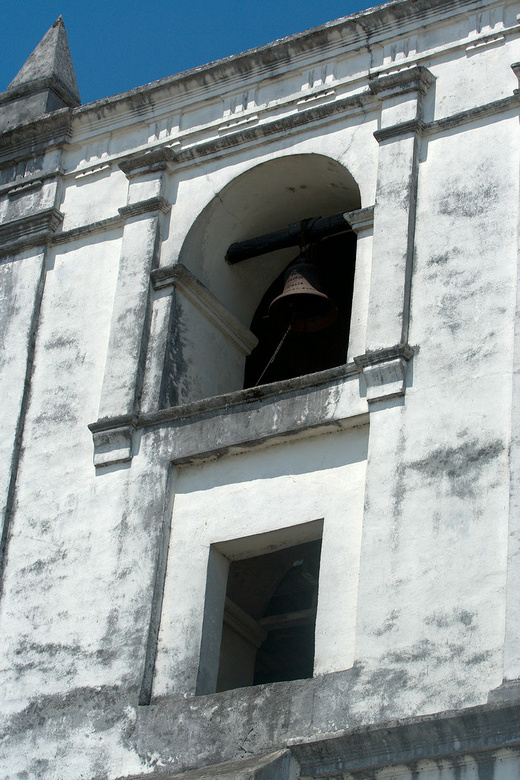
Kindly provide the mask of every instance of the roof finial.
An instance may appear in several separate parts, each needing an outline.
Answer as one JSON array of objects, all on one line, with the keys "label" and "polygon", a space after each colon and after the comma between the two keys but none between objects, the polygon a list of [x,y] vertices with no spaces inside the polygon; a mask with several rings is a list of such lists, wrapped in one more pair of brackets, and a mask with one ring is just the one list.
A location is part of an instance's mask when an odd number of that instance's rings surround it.
[{"label": "roof finial", "polygon": [[26,95],[47,88],[52,90],[59,99],[63,105],[53,105],[47,110],[54,110],[65,105],[72,107],[80,104],[80,97],[69,48],[67,35],[61,14],[31,54],[17,75],[9,85],[7,92],[16,95]]}]

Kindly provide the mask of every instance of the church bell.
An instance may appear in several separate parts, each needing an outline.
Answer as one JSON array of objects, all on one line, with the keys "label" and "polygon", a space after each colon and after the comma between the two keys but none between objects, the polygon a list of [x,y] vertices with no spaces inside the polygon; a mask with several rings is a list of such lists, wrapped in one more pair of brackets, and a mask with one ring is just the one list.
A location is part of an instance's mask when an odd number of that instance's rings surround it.
[{"label": "church bell", "polygon": [[303,256],[296,259],[300,261],[292,265],[286,271],[283,292],[273,300],[269,307],[269,316],[281,326],[296,332],[312,332],[321,330],[330,325],[337,319],[338,310],[335,304],[325,293],[320,279],[319,268]]}]

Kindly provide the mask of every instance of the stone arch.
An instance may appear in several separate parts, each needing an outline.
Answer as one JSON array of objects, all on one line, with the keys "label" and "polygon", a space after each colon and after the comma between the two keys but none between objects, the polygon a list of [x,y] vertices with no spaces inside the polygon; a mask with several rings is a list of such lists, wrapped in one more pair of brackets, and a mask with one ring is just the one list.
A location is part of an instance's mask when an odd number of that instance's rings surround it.
[{"label": "stone arch", "polygon": [[[325,216],[357,209],[361,207],[359,187],[347,169],[334,159],[320,154],[308,153],[282,156],[257,165],[240,174],[219,191],[197,217],[189,231],[179,254],[179,263],[190,271],[244,328],[249,329],[256,311],[265,294],[297,253],[294,248],[277,251],[230,266],[225,259],[227,249],[232,243],[281,229],[310,217]],[[171,336],[176,345],[170,350],[177,360],[177,366],[170,366],[171,384],[184,387],[182,393],[170,392],[170,402],[183,402],[242,388],[246,354],[232,355],[230,350],[221,348],[213,360],[202,342],[208,339],[208,329],[194,327],[193,319],[182,313],[182,303],[172,324],[177,333]],[[204,354],[205,366],[197,366],[197,353]],[[213,382],[209,379],[211,374],[220,380]]]}]

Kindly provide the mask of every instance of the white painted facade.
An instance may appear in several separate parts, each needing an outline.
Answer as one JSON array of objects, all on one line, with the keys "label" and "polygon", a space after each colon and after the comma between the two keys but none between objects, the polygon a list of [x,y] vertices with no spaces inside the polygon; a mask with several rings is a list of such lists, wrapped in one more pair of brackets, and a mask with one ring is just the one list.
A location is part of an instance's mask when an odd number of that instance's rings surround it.
[{"label": "white painted facade", "polygon": [[[518,263],[520,3],[482,0],[399,0],[259,49],[86,106],[71,105],[16,122],[18,92],[0,94],[0,211],[1,433],[2,558],[0,606],[1,778],[61,780],[171,776],[191,769],[196,777],[366,777],[432,780],[516,780],[520,769],[520,571]],[[323,371],[243,390],[244,361],[257,342],[250,323],[262,297],[296,252],[287,248],[231,266],[224,259],[229,246],[308,218],[344,212],[358,236],[347,363]],[[228,566],[236,561],[321,538],[313,677],[215,692]]]}]

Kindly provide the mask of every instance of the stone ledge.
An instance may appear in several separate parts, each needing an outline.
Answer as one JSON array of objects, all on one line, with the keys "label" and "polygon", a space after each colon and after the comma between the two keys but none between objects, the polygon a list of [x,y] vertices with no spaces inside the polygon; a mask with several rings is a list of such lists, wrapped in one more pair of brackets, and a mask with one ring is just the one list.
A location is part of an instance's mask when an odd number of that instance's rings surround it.
[{"label": "stone ledge", "polygon": [[373,134],[375,139],[380,143],[387,140],[401,137],[407,135],[424,135],[428,127],[421,119],[415,119],[387,127],[377,130]]},{"label": "stone ledge", "polygon": [[[96,466],[131,459],[130,433],[141,431],[156,439],[156,459],[181,465],[233,451],[240,451],[270,441],[296,435],[309,436],[367,423],[366,402],[359,394],[358,382],[353,383],[360,371],[354,363],[337,368],[263,386],[238,391],[151,413],[102,418],[88,426],[93,434]],[[179,426],[185,431],[183,437],[178,436]],[[334,401],[331,405],[331,393]]]},{"label": "stone ledge", "polygon": [[520,104],[520,90],[512,95],[495,101],[435,120],[425,125],[424,134],[431,135],[451,129],[471,122],[490,117],[503,113],[512,109],[517,111]]},{"label": "stone ledge", "polygon": [[367,389],[367,401],[373,402],[405,395],[405,383],[407,364],[414,354],[414,349],[407,344],[399,344],[393,347],[366,353],[354,358],[354,362],[363,373]]},{"label": "stone ledge", "polygon": [[0,165],[14,159],[18,161],[23,158],[35,156],[39,151],[52,146],[58,146],[69,141],[72,133],[71,127],[72,109],[68,108],[63,108],[39,119],[19,125],[0,134]]},{"label": "stone ledge", "polygon": [[348,212],[344,215],[354,232],[358,234],[372,229],[374,220],[374,205]]},{"label": "stone ledge", "polygon": [[65,217],[58,209],[50,208],[0,225],[0,254],[5,255],[30,246],[44,245],[50,242],[52,236]]},{"label": "stone ledge", "polygon": [[134,429],[133,425],[129,424],[104,430],[93,430],[94,453],[93,462],[96,467],[103,467],[126,462],[131,460],[133,455],[133,433]]},{"label": "stone ledge", "polygon": [[[219,780],[269,780],[298,780],[296,761],[289,750],[280,750],[275,752],[247,758],[238,759],[187,771],[177,774],[153,773],[154,780]],[[148,774],[129,777],[124,775],[124,780],[143,780],[150,777]]]},{"label": "stone ledge", "polygon": [[[517,751],[520,747],[520,701],[497,704],[484,704],[393,720],[384,714],[390,708],[380,703],[379,710],[358,708],[359,700],[366,685],[363,666],[356,665],[350,669],[303,680],[260,685],[194,697],[165,697],[139,708],[135,736],[140,754],[153,752],[160,755],[173,774],[191,766],[211,765],[215,760],[226,761],[236,756],[238,747],[246,741],[250,752],[258,754],[288,748],[300,764],[300,777],[344,777],[347,773],[359,771],[361,776],[374,777],[373,773],[385,767],[405,764],[411,774],[416,771],[418,761],[451,757],[459,762],[470,753],[474,758],[488,760],[492,751],[508,748]],[[182,767],[172,756],[173,747],[179,744],[187,746]],[[269,724],[268,728],[257,729],[258,723]],[[218,760],[215,754],[215,743],[219,745]],[[402,684],[400,678],[395,680],[396,687]],[[255,737],[247,739],[252,730]]]},{"label": "stone ledge", "polygon": [[417,91],[424,95],[427,90],[435,81],[435,77],[426,67],[419,65],[415,65],[391,74],[372,77],[369,82],[369,88],[372,93],[382,99],[409,92]]},{"label": "stone ledge", "polygon": [[450,711],[351,730],[306,741],[289,740],[288,745],[300,764],[301,774],[323,777],[360,770],[374,770],[390,765],[403,764],[442,757],[460,757],[464,754],[520,746],[520,700],[506,705],[482,705],[459,711]]},{"label": "stone ledge", "polygon": [[118,209],[120,215],[124,218],[128,218],[145,214],[148,214],[155,211],[160,211],[165,214],[169,212],[171,208],[171,204],[162,196],[157,196],[144,200],[129,204]]},{"label": "stone ledge", "polygon": [[82,238],[97,232],[102,232],[117,228],[122,228],[124,225],[124,217],[117,215],[99,221],[56,233],[52,237],[51,244],[65,244]]}]

